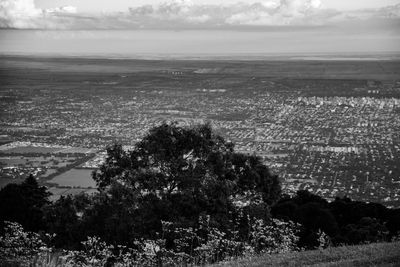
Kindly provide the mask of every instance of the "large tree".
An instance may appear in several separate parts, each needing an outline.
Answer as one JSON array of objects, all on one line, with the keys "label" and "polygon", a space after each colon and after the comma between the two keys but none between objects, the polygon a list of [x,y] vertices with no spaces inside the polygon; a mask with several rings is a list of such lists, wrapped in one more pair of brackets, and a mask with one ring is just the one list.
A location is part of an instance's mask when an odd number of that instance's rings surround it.
[{"label": "large tree", "polygon": [[235,153],[233,144],[213,132],[209,124],[191,128],[180,127],[175,124],[163,124],[152,129],[149,134],[130,151],[125,151],[120,144],[107,149],[108,156],[105,162],[93,176],[101,192],[109,198],[109,204],[116,200],[128,202],[123,205],[128,209],[124,213],[130,212],[136,222],[137,231],[148,232],[159,224],[161,220],[173,221],[187,225],[197,221],[199,215],[205,213],[212,216],[216,224],[223,225],[228,219],[229,215],[235,210],[234,206],[239,202],[244,205],[253,204],[268,206],[278,199],[280,192],[280,185],[277,176],[271,174],[259,157]]},{"label": "large tree", "polygon": [[5,221],[13,221],[22,224],[26,229],[35,231],[44,229],[43,212],[43,207],[49,203],[48,197],[51,195],[44,186],[39,186],[35,178],[31,174],[22,184],[9,184],[0,190],[0,207],[1,223]]}]

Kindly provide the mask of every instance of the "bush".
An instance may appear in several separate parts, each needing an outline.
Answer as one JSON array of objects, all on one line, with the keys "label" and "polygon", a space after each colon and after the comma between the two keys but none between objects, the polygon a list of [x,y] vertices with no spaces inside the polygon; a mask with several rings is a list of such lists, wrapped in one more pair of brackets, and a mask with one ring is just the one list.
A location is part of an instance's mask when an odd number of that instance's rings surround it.
[{"label": "bush", "polygon": [[294,251],[298,250],[297,242],[300,240],[298,234],[300,233],[301,225],[290,221],[287,222],[276,219],[272,219],[268,224],[262,220],[257,220],[254,222],[250,236],[251,236],[251,244],[257,253],[268,253],[285,252]]},{"label": "bush", "polygon": [[13,222],[5,221],[4,234],[0,238],[0,262],[2,265],[9,264],[13,265],[27,266],[34,262],[41,262],[46,261],[51,250],[46,245],[40,238],[39,234],[32,232],[26,232],[20,224]]},{"label": "bush", "polygon": [[82,243],[83,249],[79,251],[65,251],[64,262],[66,266],[106,266],[110,264],[117,266],[153,266],[157,265],[170,266],[194,264],[201,265],[213,263],[261,253],[272,253],[294,251],[299,250],[297,244],[300,225],[292,222],[285,222],[274,219],[268,222],[252,219],[255,223],[251,230],[248,240],[241,240],[230,233],[224,232],[210,225],[210,216],[200,216],[198,228],[184,228],[176,226],[170,222],[162,222],[162,231],[157,239],[135,240],[135,249],[122,246],[113,247],[97,237],[90,237]]}]

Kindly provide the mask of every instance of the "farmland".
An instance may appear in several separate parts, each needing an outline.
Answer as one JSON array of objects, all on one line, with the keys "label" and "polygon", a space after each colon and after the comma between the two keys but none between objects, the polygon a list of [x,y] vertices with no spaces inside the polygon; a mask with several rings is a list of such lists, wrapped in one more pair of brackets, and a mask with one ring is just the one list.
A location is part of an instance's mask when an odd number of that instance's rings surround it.
[{"label": "farmland", "polygon": [[91,176],[92,170],[82,169],[72,169],[55,177],[51,180],[49,180],[49,183],[53,183],[56,184],[61,187],[68,187],[89,188],[95,188],[96,186],[95,182],[91,179]]},{"label": "farmland", "polygon": [[14,142],[0,146],[0,189],[10,183],[21,183],[28,175],[33,174],[38,180],[40,184],[48,186],[53,194],[52,199],[57,199],[60,195],[73,194],[89,191],[91,187],[96,187],[91,177],[92,170],[87,168],[75,169],[75,167],[79,167],[92,158],[97,150],[78,147],[70,147],[39,143],[19,142]]}]

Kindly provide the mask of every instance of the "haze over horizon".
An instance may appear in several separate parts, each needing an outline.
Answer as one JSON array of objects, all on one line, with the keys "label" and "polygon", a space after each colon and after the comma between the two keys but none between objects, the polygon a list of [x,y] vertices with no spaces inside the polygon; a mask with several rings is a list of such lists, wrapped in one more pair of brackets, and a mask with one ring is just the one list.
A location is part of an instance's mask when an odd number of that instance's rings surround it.
[{"label": "haze over horizon", "polygon": [[65,0],[0,0],[0,54],[56,55],[121,56],[131,57],[154,56],[172,57],[177,56],[187,57],[208,55],[237,57],[241,55],[267,56],[272,55],[298,55],[331,54],[339,56],[346,55],[374,55],[389,53],[400,54],[400,0],[370,1],[362,1],[302,0],[225,1],[206,1],[192,0],[168,1],[115,0],[112,5],[108,2]]}]

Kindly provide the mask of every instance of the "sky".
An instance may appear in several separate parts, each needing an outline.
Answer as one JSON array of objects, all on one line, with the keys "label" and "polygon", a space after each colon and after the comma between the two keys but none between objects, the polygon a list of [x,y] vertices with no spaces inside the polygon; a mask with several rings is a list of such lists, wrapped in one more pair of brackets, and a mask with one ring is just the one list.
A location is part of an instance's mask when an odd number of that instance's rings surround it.
[{"label": "sky", "polygon": [[400,53],[400,0],[237,0],[114,0],[110,1],[88,0],[0,0],[0,54],[74,54],[115,55],[113,54],[129,55],[184,54],[188,55],[207,54],[219,55],[224,54],[238,55],[243,54],[279,54],[292,53],[296,54],[315,53],[382,53],[389,52]]},{"label": "sky", "polygon": [[[96,12],[124,11],[131,7],[149,4],[153,5],[165,2],[160,0],[114,0],[110,1],[88,0],[36,0],[35,2],[37,7],[42,8],[52,8],[62,6],[75,6],[79,11],[86,12]],[[341,10],[350,10],[368,8],[377,8],[391,5],[395,5],[398,1],[394,0],[322,0],[321,3],[325,8],[331,8]],[[226,0],[192,0],[191,3],[214,4],[224,4],[237,2],[238,1]],[[258,1],[244,0],[242,2],[256,2]]]},{"label": "sky", "polygon": [[249,0],[241,2],[237,0],[145,0],[114,0],[110,1],[82,0],[0,0],[0,28],[61,30],[116,29],[168,29],[172,30],[191,29],[222,29],[242,27],[251,28],[285,26],[299,27],[304,26],[323,26],[358,22],[368,20],[389,20],[394,21],[400,19],[400,0],[382,0],[378,1],[366,0]]}]

